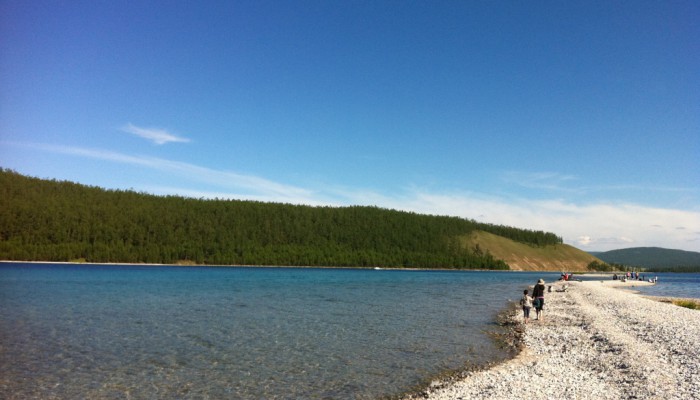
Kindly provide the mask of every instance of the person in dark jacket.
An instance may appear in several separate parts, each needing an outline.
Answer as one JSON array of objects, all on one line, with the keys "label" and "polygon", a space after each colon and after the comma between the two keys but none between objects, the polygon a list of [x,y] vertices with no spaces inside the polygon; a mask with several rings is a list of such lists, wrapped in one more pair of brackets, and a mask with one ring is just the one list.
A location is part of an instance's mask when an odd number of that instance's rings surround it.
[{"label": "person in dark jacket", "polygon": [[543,316],[542,312],[544,307],[544,303],[545,283],[543,279],[539,279],[537,283],[534,287],[532,295],[534,301],[533,302],[536,312],[536,316],[535,320],[542,320]]}]

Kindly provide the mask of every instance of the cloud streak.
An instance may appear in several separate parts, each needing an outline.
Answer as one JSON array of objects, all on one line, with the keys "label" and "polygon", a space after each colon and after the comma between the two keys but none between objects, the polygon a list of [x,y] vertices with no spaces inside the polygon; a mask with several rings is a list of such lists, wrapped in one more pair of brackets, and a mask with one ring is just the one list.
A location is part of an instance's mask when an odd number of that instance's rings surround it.
[{"label": "cloud streak", "polygon": [[608,192],[613,191],[617,192],[634,191],[649,191],[681,194],[682,193],[695,193],[698,189],[690,188],[656,186],[652,188],[646,186],[630,184],[610,185],[581,185],[579,177],[555,172],[535,172],[513,171],[507,171],[502,173],[500,178],[505,184],[514,185],[531,190],[546,191],[554,193],[583,195],[598,192]]},{"label": "cloud streak", "polygon": [[507,183],[514,184],[530,189],[557,191],[574,192],[580,190],[567,187],[566,184],[577,180],[577,177],[553,172],[534,172],[508,171],[502,174],[502,180]]},{"label": "cloud streak", "polygon": [[122,127],[121,130],[148,140],[158,145],[161,145],[173,142],[179,142],[186,143],[190,141],[189,139],[177,136],[166,131],[166,130],[154,128],[146,128],[138,127],[130,123]]},{"label": "cloud streak", "polygon": [[120,163],[144,167],[169,173],[195,181],[210,184],[226,190],[240,190],[242,196],[292,203],[314,203],[313,192],[305,189],[279,183],[255,176],[226,171],[216,170],[187,163],[146,156],[136,156],[105,150],[55,145],[36,144],[31,147],[50,152]]}]

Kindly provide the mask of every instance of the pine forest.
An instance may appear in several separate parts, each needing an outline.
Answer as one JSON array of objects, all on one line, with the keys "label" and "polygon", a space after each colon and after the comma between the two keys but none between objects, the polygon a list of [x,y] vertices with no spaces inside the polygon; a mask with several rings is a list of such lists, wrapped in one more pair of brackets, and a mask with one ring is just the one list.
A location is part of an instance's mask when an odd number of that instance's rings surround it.
[{"label": "pine forest", "polygon": [[490,269],[508,269],[507,264],[478,248],[466,248],[461,238],[475,230],[481,230],[534,246],[563,243],[556,234],[482,223],[464,218],[426,215],[367,206],[319,207],[249,201],[189,198],[174,196],[158,196],[131,191],[110,190],[68,182],[28,177],[3,168],[0,172],[0,259],[21,261],[83,261],[99,263],[185,263],[215,265],[250,265]]}]

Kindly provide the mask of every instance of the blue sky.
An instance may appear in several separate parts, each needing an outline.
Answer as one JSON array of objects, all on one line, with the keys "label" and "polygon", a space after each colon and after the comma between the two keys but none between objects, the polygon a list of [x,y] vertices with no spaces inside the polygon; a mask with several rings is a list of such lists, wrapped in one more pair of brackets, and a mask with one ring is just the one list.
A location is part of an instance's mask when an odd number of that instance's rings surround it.
[{"label": "blue sky", "polygon": [[430,214],[462,216],[480,221],[556,232],[569,244],[588,251],[652,245],[700,252],[700,24],[700,3],[696,1],[535,1],[266,1],[60,2],[0,1],[0,165],[28,175],[159,194],[240,199],[319,205],[371,205]]}]

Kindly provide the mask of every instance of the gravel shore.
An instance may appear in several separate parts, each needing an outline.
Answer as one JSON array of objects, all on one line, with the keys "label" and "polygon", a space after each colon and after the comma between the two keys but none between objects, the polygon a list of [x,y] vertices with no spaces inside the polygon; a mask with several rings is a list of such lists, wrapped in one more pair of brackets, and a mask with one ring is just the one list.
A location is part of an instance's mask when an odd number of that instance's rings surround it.
[{"label": "gravel shore", "polygon": [[[645,282],[590,281],[586,282],[568,282],[567,292],[556,292],[565,284],[561,281],[554,284],[552,293],[546,293],[543,320],[532,320],[523,326],[523,350],[516,358],[486,370],[469,373],[462,379],[451,382],[435,382],[425,391],[411,395],[407,399],[451,400],[458,399],[660,399],[700,399],[700,312],[647,298],[615,287],[645,285]],[[512,317],[522,321],[522,312]]]}]

